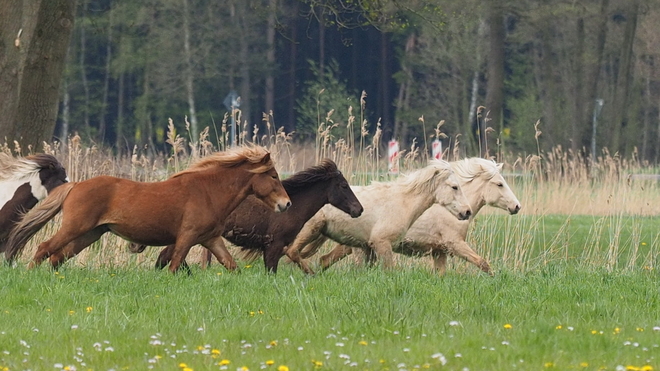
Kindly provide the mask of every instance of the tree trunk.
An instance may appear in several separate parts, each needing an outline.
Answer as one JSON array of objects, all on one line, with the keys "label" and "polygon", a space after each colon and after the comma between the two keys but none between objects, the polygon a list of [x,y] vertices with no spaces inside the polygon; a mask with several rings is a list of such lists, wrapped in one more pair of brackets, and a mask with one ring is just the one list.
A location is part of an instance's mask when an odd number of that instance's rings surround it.
[{"label": "tree trunk", "polygon": [[113,16],[114,12],[111,8],[109,11],[107,34],[106,57],[105,64],[105,69],[101,108],[99,120],[99,129],[98,138],[100,143],[103,143],[105,139],[106,125],[106,117],[108,104],[109,90],[109,85],[111,73],[112,50],[113,34]]},{"label": "tree trunk", "polygon": [[184,75],[190,119],[191,132],[193,141],[197,141],[199,133],[198,123],[196,115],[194,92],[194,75],[192,61],[192,55],[190,43],[190,20],[188,0],[182,0],[183,6],[183,23],[184,45],[184,52],[186,64],[185,65],[186,70]]},{"label": "tree trunk", "polygon": [[621,144],[621,137],[627,126],[627,113],[629,98],[630,83],[632,79],[632,53],[637,24],[637,20],[639,5],[638,1],[632,1],[625,13],[626,17],[626,21],[617,77],[616,81],[614,98],[615,106],[613,113],[613,132],[611,150],[616,151],[621,151],[626,149]]},{"label": "tree trunk", "polygon": [[267,26],[267,32],[266,36],[267,46],[266,58],[269,68],[265,81],[265,113],[270,117],[271,112],[274,110],[274,89],[275,85],[274,72],[274,67],[276,62],[275,53],[275,34],[277,6],[277,0],[269,0]]},{"label": "tree trunk", "polygon": [[497,1],[489,6],[489,15],[488,15],[490,31],[489,36],[489,41],[490,45],[488,54],[487,75],[486,107],[489,112],[489,117],[492,121],[491,123],[481,120],[479,133],[481,140],[481,148],[480,152],[482,156],[488,156],[488,144],[485,129],[489,126],[494,127],[497,133],[502,130],[503,95],[504,89],[504,49],[505,35],[503,11],[501,1]]},{"label": "tree trunk", "polygon": [[57,116],[61,79],[73,26],[75,10],[75,0],[67,0],[27,1],[22,2],[14,1],[0,1],[0,11],[3,15],[3,21],[0,26],[0,138],[10,141],[16,140],[35,151],[39,148],[42,142],[50,140],[54,130]]},{"label": "tree trunk", "polygon": [[[84,94],[83,111],[83,125],[87,138],[91,138],[90,117],[89,113],[90,109],[90,91],[87,76],[85,59],[86,55],[86,34],[84,22],[80,26],[80,37],[79,60],[80,76]],[[81,16],[83,19],[87,16],[88,0],[83,0],[83,7]]]}]

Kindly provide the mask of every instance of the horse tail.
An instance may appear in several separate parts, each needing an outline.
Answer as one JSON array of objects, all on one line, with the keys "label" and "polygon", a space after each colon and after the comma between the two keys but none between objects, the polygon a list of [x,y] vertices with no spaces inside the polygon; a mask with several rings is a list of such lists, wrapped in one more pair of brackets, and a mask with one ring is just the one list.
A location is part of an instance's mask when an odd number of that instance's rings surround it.
[{"label": "horse tail", "polygon": [[259,258],[262,254],[263,250],[259,249],[255,249],[244,247],[242,247],[237,253],[238,257],[242,260],[244,260],[250,263],[253,262]]},{"label": "horse tail", "polygon": [[18,254],[20,254],[27,243],[43,226],[60,212],[64,201],[76,183],[65,183],[52,191],[39,205],[32,209],[23,216],[20,222],[16,224],[10,233],[7,244],[5,254],[7,261],[11,263]]}]

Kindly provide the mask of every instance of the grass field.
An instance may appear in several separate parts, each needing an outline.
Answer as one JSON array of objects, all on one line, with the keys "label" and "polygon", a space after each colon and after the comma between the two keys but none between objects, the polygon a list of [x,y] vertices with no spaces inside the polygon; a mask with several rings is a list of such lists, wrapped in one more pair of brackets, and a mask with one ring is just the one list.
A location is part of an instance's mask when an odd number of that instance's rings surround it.
[{"label": "grass field", "polygon": [[[597,218],[590,216],[505,216],[493,214],[478,218],[470,242],[493,263],[497,275],[491,278],[479,272],[476,268],[454,260],[447,276],[439,277],[429,270],[426,259],[400,258],[396,270],[368,269],[347,261],[315,277],[307,277],[292,265],[283,264],[277,276],[265,274],[260,261],[243,266],[239,274],[231,274],[216,264],[206,271],[194,267],[192,276],[156,272],[134,259],[115,267],[99,264],[93,256],[101,254],[100,247],[91,250],[86,258],[96,266],[92,268],[74,260],[57,272],[48,269],[0,268],[0,369],[139,370],[145,369],[242,370],[309,370],[316,369],[403,370],[426,369],[469,370],[624,370],[660,370],[660,277],[654,263],[658,258],[656,228],[660,218]],[[618,234],[617,260],[608,259],[610,240]],[[153,263],[154,248],[143,259]],[[635,243],[637,258],[632,259]]]}]

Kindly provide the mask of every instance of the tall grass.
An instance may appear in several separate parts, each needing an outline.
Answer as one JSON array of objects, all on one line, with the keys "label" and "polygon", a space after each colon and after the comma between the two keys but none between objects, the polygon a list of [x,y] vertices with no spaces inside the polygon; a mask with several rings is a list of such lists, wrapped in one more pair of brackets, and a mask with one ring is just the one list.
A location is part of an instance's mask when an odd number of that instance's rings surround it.
[{"label": "tall grass", "polygon": [[[660,195],[657,178],[650,176],[656,169],[635,157],[623,158],[604,149],[597,159],[557,146],[550,152],[527,155],[498,152],[496,161],[504,163],[504,175],[523,205],[519,216],[507,217],[499,210],[484,208],[473,225],[468,240],[484,257],[503,268],[523,271],[542,267],[554,261],[574,258],[584,264],[615,269],[655,268],[657,263],[659,238],[658,233],[642,242],[640,221],[659,216]],[[233,112],[240,128],[237,146],[252,142],[268,147],[283,177],[314,164],[325,157],[333,159],[352,184],[363,185],[375,180],[390,180],[395,176],[387,173],[387,161],[382,150],[382,133],[379,122],[374,132],[369,132],[364,117],[364,98],[362,96],[359,119],[349,107],[345,119],[333,111],[320,116],[314,145],[296,142],[295,135],[276,128],[272,114],[264,114],[265,134],[241,121],[240,111]],[[160,181],[214,151],[227,148],[230,115],[223,120],[216,144],[211,143],[208,127],[196,138],[192,138],[189,130],[182,135],[177,133],[173,121],[169,122],[167,134],[168,153],[154,153],[152,149],[135,147],[131,154],[113,154],[110,149],[84,145],[78,135],[69,139],[65,147],[60,143],[45,144],[45,151],[59,157],[73,182],[101,175],[111,175],[139,181]],[[75,259],[75,264],[90,266],[150,265],[158,249],[148,249],[146,254],[132,255],[125,250],[126,241],[107,233],[99,242]],[[425,137],[421,149],[416,142],[400,152],[400,168],[404,173],[424,165],[431,158]],[[38,243],[56,232],[58,224],[56,220],[40,232],[26,250],[24,257],[30,256]],[[444,159],[457,160],[466,156],[457,136],[445,150]],[[585,215],[591,220],[587,231],[572,232],[571,223],[577,218],[583,221]],[[572,251],[576,242],[571,233],[585,234],[578,258]],[[442,121],[428,139],[447,137],[441,130]],[[7,152],[21,153],[21,148],[16,143],[12,149],[7,144],[1,149]],[[561,222],[548,225],[548,217],[562,214]],[[400,257],[400,261],[409,264],[418,264],[419,260]],[[536,123],[537,141],[541,134]],[[338,132],[347,133],[339,138]]]}]

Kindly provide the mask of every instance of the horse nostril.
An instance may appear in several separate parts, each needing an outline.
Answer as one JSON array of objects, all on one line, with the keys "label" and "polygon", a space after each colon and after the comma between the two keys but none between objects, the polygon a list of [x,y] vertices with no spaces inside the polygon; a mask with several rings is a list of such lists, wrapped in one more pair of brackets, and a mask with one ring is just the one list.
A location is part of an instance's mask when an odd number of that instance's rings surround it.
[{"label": "horse nostril", "polygon": [[470,217],[471,215],[471,210],[467,210],[465,213],[466,219]]}]

